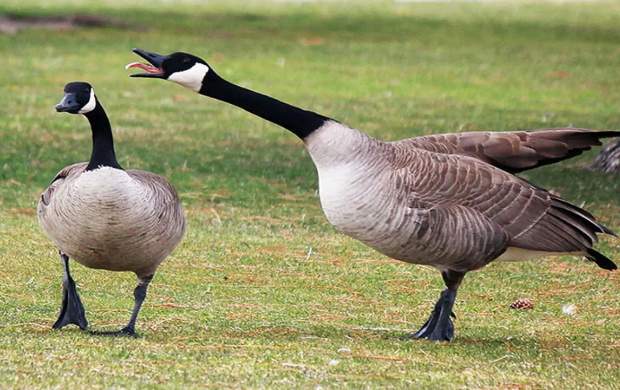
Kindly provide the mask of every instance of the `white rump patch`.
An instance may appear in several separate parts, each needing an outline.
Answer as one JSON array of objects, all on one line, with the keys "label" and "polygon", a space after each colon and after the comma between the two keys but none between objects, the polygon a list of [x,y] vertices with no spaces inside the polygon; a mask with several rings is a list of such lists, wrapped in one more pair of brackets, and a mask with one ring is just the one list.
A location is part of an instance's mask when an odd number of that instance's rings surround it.
[{"label": "white rump patch", "polygon": [[94,92],[94,88],[90,88],[90,97],[88,103],[81,108],[78,112],[78,113],[83,114],[90,112],[95,108],[96,104],[96,100]]},{"label": "white rump patch", "polygon": [[204,64],[200,63],[196,63],[190,68],[184,71],[176,72],[172,74],[168,77],[168,80],[175,82],[183,86],[191,89],[198,93],[202,87],[202,83],[205,76],[209,70],[209,67]]},{"label": "white rump patch", "polygon": [[500,256],[495,260],[500,261],[524,261],[533,260],[545,257],[568,255],[579,255],[579,252],[550,252],[530,250],[514,247],[508,247],[506,251]]}]

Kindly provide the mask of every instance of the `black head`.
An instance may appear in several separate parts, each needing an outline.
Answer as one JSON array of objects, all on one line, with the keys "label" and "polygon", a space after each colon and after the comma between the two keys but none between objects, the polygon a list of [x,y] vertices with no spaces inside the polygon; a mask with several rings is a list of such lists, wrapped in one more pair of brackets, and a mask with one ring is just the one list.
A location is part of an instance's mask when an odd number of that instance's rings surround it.
[{"label": "black head", "polygon": [[64,86],[64,97],[55,107],[57,112],[66,112],[74,114],[85,114],[93,110],[96,106],[97,102],[94,94],[94,90],[90,84],[86,82],[70,82]]},{"label": "black head", "polygon": [[191,54],[181,52],[177,52],[167,55],[162,55],[137,48],[132,51],[149,62],[149,64],[134,62],[127,65],[126,68],[139,68],[146,72],[129,75],[133,77],[158,78],[173,81],[186,87],[198,91],[201,89],[203,81],[207,73],[211,70],[209,65],[202,59]]}]

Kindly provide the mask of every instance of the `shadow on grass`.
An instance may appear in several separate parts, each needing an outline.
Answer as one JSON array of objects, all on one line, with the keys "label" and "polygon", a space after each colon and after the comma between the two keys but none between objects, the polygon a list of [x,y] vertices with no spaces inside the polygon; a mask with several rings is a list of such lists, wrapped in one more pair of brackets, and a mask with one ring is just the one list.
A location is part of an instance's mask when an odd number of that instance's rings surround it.
[{"label": "shadow on grass", "polygon": [[[435,343],[425,340],[418,340],[407,337],[418,328],[404,329],[374,328],[368,328],[332,325],[314,325],[305,329],[292,326],[264,326],[241,330],[228,331],[224,330],[221,334],[230,339],[266,339],[274,341],[285,341],[321,339],[329,339],[333,341],[338,339],[347,340],[356,340],[360,341],[379,340],[408,344],[431,345]],[[460,335],[457,328],[457,334],[452,343],[438,343],[442,344],[450,344],[462,346],[479,346],[483,345],[491,347],[517,347],[528,348],[539,343],[539,339],[535,336],[519,335],[519,337],[512,337],[509,333],[504,337],[500,336],[476,337],[467,335],[467,329],[463,330]],[[493,329],[489,328],[485,330],[492,334]]]}]

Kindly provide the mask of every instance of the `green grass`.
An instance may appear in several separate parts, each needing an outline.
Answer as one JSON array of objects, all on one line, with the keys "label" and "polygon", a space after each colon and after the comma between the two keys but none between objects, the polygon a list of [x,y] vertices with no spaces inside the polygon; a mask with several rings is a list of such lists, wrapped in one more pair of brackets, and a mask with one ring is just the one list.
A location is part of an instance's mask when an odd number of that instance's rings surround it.
[{"label": "green grass", "polygon": [[[473,388],[616,387],[620,378],[620,278],[579,259],[565,258],[536,263],[495,264],[466,277],[457,302],[457,336],[452,345],[400,340],[424,322],[442,286],[437,271],[393,261],[334,231],[320,212],[315,171],[300,142],[293,136],[235,108],[196,95],[166,82],[129,79],[122,65],[135,59],[128,49],[138,47],[164,52],[186,50],[205,58],[223,77],[331,116],[386,140],[436,132],[575,126],[599,129],[619,129],[620,3],[612,2],[554,4],[535,2],[393,4],[389,2],[298,4],[277,3],[183,2],[182,8],[167,2],[109,0],[95,4],[68,0],[40,5],[32,0],[5,0],[0,11],[28,15],[89,12],[110,16],[138,28],[97,28],[62,31],[24,30],[13,36],[1,35],[0,113],[0,387],[167,388],[278,387],[388,387]],[[121,165],[164,173],[178,187],[190,221],[186,239],[157,273],[138,324],[142,338],[114,339],[89,336],[74,329],[50,330],[60,304],[61,268],[54,249],[38,228],[34,210],[40,192],[62,166],[89,158],[90,131],[84,118],[53,113],[53,105],[61,98],[63,84],[76,79],[93,83],[113,122]],[[592,210],[606,225],[620,231],[620,179],[585,170],[594,153],[526,174],[530,180]],[[118,328],[128,319],[134,276],[93,270],[75,265],[73,271],[93,329]],[[531,297],[536,307],[524,313],[507,308],[519,297]],[[603,239],[601,250],[620,261],[620,241]],[[562,315],[563,304],[576,304],[575,316]]]}]

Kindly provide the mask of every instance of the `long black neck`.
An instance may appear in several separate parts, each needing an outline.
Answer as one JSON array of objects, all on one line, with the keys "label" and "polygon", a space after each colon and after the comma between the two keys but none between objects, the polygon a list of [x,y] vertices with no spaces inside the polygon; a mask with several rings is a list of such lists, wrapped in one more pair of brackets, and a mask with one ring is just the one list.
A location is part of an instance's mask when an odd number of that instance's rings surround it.
[{"label": "long black neck", "polygon": [[90,160],[86,169],[87,171],[94,170],[102,166],[122,169],[116,158],[111,127],[109,120],[101,104],[97,100],[95,108],[91,111],[85,114],[91,126],[93,146]]},{"label": "long black neck", "polygon": [[232,104],[290,131],[303,140],[306,137],[314,131],[322,126],[326,121],[331,119],[310,111],[307,111],[280,101],[271,97],[252,91],[229,82],[220,77],[212,71],[209,71],[205,77],[202,88],[199,92],[203,95],[207,96]]}]

